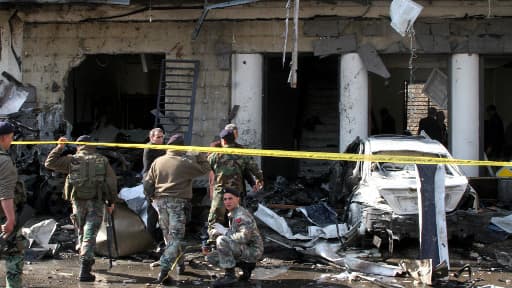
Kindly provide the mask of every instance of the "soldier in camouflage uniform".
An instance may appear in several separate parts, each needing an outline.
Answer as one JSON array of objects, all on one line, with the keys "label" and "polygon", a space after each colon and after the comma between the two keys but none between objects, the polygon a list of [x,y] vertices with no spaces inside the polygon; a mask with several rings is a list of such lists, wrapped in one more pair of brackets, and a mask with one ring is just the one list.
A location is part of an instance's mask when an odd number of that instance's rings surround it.
[{"label": "soldier in camouflage uniform", "polygon": [[1,204],[0,215],[1,227],[1,232],[7,235],[13,233],[18,233],[13,244],[9,243],[8,249],[1,257],[5,259],[6,271],[6,287],[11,288],[22,288],[22,274],[24,262],[24,249],[26,245],[26,241],[18,232],[14,230],[17,219],[16,220],[15,210],[17,205],[23,204],[24,200],[24,191],[16,188],[18,180],[18,174],[11,158],[7,152],[13,139],[14,131],[14,126],[7,122],[0,122],[0,198]]},{"label": "soldier in camouflage uniform", "polygon": [[[244,174],[249,173],[256,178],[256,189],[263,189],[263,174],[256,163],[253,158],[248,156],[213,153],[208,156],[208,160],[215,174],[215,183],[208,221],[208,231],[210,243],[215,241],[215,236],[211,234],[214,223],[218,223],[225,224],[225,217],[226,211],[223,205],[221,190],[226,187],[232,188],[238,191],[243,191],[244,187]],[[234,132],[228,129],[223,129],[220,134],[222,147],[231,148],[236,148]]]},{"label": "soldier in camouflage uniform", "polygon": [[[78,145],[76,155],[62,155],[67,139],[62,136],[58,141],[58,145],[50,152],[45,162],[45,167],[65,174],[70,174],[73,163],[77,158],[84,162],[85,157],[92,156],[103,160],[105,164],[105,171],[103,177],[105,179],[104,184],[96,186],[95,196],[91,199],[81,199],[76,195],[80,194],[79,187],[71,184],[72,180],[69,175],[66,179],[63,198],[72,202],[73,213],[70,218],[78,230],[80,241],[80,268],[79,281],[84,282],[93,282],[95,277],[91,272],[95,260],[94,255],[94,251],[96,243],[96,237],[102,222],[105,204],[106,205],[108,214],[113,212],[114,204],[118,199],[117,194],[117,178],[114,171],[105,157],[97,153],[94,146]],[[92,138],[87,135],[81,135],[76,142],[92,142]]]},{"label": "soldier in camouflage uniform", "polygon": [[225,269],[225,273],[224,277],[218,279],[213,283],[213,287],[221,287],[231,285],[238,281],[235,275],[235,267],[240,267],[243,273],[238,280],[243,281],[248,281],[255,266],[257,261],[261,258],[264,250],[263,243],[255,220],[251,214],[244,208],[240,206],[240,192],[234,189],[228,188],[224,188],[222,192],[224,205],[228,211],[229,227],[227,229],[218,223],[215,224],[212,233],[219,236],[216,240],[217,250],[208,255],[208,261],[213,264]]},{"label": "soldier in camouflage uniform", "polygon": [[[172,266],[178,264],[183,267],[183,255],[179,256],[183,251],[182,243],[185,236],[185,232],[186,218],[185,209],[190,206],[190,201],[192,197],[192,182],[193,178],[206,174],[210,169],[205,154],[198,154],[194,162],[186,157],[185,152],[174,151],[169,149],[164,156],[155,159],[143,181],[144,192],[146,196],[152,199],[156,205],[159,215],[159,223],[163,233],[166,244],[165,250],[161,256],[160,261],[161,270],[155,283],[165,284],[170,282],[171,280],[168,274]],[[167,145],[184,145],[183,135],[175,134],[168,141]]]}]

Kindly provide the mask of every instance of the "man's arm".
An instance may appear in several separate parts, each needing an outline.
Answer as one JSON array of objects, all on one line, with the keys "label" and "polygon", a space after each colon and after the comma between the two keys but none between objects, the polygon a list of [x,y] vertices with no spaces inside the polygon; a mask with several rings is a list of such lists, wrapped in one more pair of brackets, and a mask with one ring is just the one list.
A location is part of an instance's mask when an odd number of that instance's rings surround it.
[{"label": "man's arm", "polygon": [[63,151],[67,140],[64,136],[58,139],[58,145],[49,153],[47,158],[45,162],[45,167],[52,170],[63,173],[69,173],[69,169],[71,161],[71,156],[65,155],[67,156],[62,156]]},{"label": "man's arm", "polygon": [[13,197],[8,199],[2,199],[1,201],[1,205],[4,213],[6,217],[6,221],[1,227],[2,232],[5,233],[6,236],[12,233],[14,229],[16,223],[15,214],[14,201]]}]

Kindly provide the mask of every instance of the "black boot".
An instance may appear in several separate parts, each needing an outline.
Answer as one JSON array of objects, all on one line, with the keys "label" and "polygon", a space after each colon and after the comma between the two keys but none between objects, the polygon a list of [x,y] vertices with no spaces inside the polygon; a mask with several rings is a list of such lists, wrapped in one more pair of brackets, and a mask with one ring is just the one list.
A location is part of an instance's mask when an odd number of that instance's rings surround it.
[{"label": "black boot", "polygon": [[168,269],[164,269],[162,268],[159,274],[157,279],[152,283],[157,284],[169,284],[172,280],[170,276],[168,274],[170,270]]},{"label": "black boot", "polygon": [[225,269],[225,275],[221,278],[220,278],[215,281],[214,282],[212,286],[215,288],[216,287],[229,287],[236,283],[237,281],[237,279],[235,273],[235,269],[233,268],[227,268],[229,269]]},{"label": "black boot", "polygon": [[243,272],[243,274],[239,277],[239,281],[249,281],[250,278],[253,270],[255,269],[256,263],[251,263],[242,261],[236,264],[238,265],[236,266],[240,267]]},{"label": "black boot", "polygon": [[79,281],[82,282],[94,282],[95,280],[95,275],[91,274],[92,266],[94,264],[94,260],[81,260],[80,272],[79,277]]}]

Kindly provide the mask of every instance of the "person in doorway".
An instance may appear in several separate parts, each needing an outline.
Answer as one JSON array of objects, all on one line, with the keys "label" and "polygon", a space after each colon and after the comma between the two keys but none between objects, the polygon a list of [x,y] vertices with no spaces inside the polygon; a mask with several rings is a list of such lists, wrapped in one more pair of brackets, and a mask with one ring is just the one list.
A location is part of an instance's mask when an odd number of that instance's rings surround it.
[{"label": "person in doorway", "polygon": [[487,120],[485,120],[484,129],[484,142],[485,152],[489,159],[498,159],[501,157],[502,149],[505,140],[504,131],[504,125],[501,117],[497,112],[495,105],[489,105],[486,110],[487,112]]},{"label": "person in doorway", "polygon": [[[154,160],[159,157],[166,153],[164,149],[158,149],[144,148],[143,155],[143,169],[142,171],[143,179],[146,174]],[[162,145],[164,142],[164,131],[160,128],[155,128],[149,131],[149,140],[148,145]]]},{"label": "person in doorway", "polygon": [[395,134],[396,132],[395,123],[395,119],[392,117],[387,108],[383,108],[380,110],[381,124],[381,131],[379,131],[383,134]]},{"label": "person in doorway", "polygon": [[[80,243],[80,272],[78,278],[80,282],[93,282],[96,278],[91,272],[93,266],[95,262],[94,253],[96,243],[96,239],[103,217],[105,209],[108,213],[112,213],[116,201],[118,201],[117,192],[117,178],[106,157],[96,152],[95,147],[84,144],[78,144],[76,155],[62,155],[67,141],[65,137],[58,138],[58,144],[49,154],[45,162],[45,167],[62,173],[67,174],[64,190],[64,199],[72,202],[73,213],[71,219],[78,231]],[[92,142],[92,138],[87,135],[82,135],[75,141],[84,143]]]},{"label": "person in doorway", "polygon": [[[213,191],[213,196],[208,219],[208,225],[209,243],[214,243],[216,237],[211,232],[215,223],[225,223],[225,217],[226,211],[222,203],[222,189],[227,187],[242,191],[244,188],[244,174],[249,173],[251,176],[256,178],[255,189],[259,190],[263,188],[263,174],[252,157],[230,154],[212,153],[208,156],[208,160],[215,174],[215,183]],[[235,147],[235,138],[233,130],[223,129],[220,134],[221,142],[222,147],[230,148]]]},{"label": "person in doorway", "polygon": [[13,140],[15,127],[10,123],[1,121],[0,124],[0,197],[1,207],[0,211],[1,231],[6,237],[12,233],[17,233],[13,241],[9,243],[7,250],[0,255],[5,259],[6,282],[6,287],[11,288],[22,288],[22,274],[24,263],[24,250],[26,245],[26,241],[21,235],[20,231],[14,231],[17,220],[16,217],[16,207],[24,204],[24,191],[18,184],[18,173],[13,161],[7,151],[10,147]]},{"label": "person in doorway", "polygon": [[[187,209],[189,209],[192,196],[192,180],[197,177],[205,174],[211,169],[204,153],[198,154],[193,161],[186,157],[186,153],[169,149],[164,156],[157,158],[152,164],[143,182],[144,190],[144,194],[153,200],[157,207],[159,216],[159,223],[163,233],[166,246],[165,250],[160,258],[160,265],[161,269],[155,283],[164,284],[169,283],[171,280],[168,274],[171,269],[171,265],[176,261],[183,268],[183,264],[184,256],[181,254],[183,250],[183,242],[185,235]],[[167,145],[184,145],[184,140],[182,134],[175,134],[168,141]]]},{"label": "person in doorway", "polygon": [[448,136],[447,127],[445,123],[445,115],[443,111],[437,111],[436,115],[436,119],[438,123],[438,124],[441,128],[441,140],[440,142],[446,147],[448,147]]},{"label": "person in doorway", "polygon": [[428,113],[427,117],[420,119],[419,123],[418,132],[417,134],[420,135],[422,130],[423,131],[432,139],[434,139],[440,142],[442,141],[441,133],[441,127],[436,119],[437,111],[437,109],[433,107],[429,107],[428,109]]},{"label": "person in doorway", "polygon": [[[240,191],[227,187],[222,189],[223,200],[224,206],[228,212],[229,227],[227,228],[218,223],[215,226],[212,233],[219,236],[216,239],[216,244],[217,250],[209,254],[207,258],[210,263],[226,270],[224,276],[219,278],[213,283],[213,287],[222,287],[229,286],[238,281],[249,281],[249,280],[258,260],[262,257],[264,249],[262,238],[260,234],[255,220],[249,211],[240,206]],[[235,275],[235,267],[240,267],[243,273],[238,280]]]}]

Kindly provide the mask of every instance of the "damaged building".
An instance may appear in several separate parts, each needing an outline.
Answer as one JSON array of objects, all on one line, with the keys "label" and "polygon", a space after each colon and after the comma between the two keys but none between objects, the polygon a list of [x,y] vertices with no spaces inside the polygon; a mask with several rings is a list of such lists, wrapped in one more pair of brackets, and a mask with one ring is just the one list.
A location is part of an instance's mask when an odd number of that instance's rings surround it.
[{"label": "damaged building", "polygon": [[[384,107],[395,120],[397,133],[416,128],[414,123],[426,113],[426,107],[434,104],[447,112],[450,150],[455,158],[483,160],[483,127],[486,105],[495,104],[506,125],[512,120],[503,108],[509,105],[511,63],[511,24],[512,4],[508,1],[419,1],[423,8],[411,31],[403,36],[391,26],[389,1],[300,1],[276,1],[134,1],[1,1],[2,52],[0,67],[15,79],[34,90],[34,100],[21,106],[21,111],[32,109],[33,119],[26,123],[39,131],[37,138],[51,141],[60,135],[75,136],[91,132],[100,141],[141,143],[150,128],[160,124],[170,133],[184,128],[191,145],[207,146],[225,123],[232,121],[240,127],[240,142],[254,148],[340,152],[357,136],[363,137],[380,132],[380,112]],[[325,173],[328,162],[265,157],[261,159],[263,169],[271,179],[279,175],[292,178]],[[163,75],[175,68],[188,71],[186,76],[172,79]],[[171,100],[172,92],[188,101],[180,105],[177,98],[166,104],[159,103],[160,96]],[[468,176],[479,176],[477,167],[463,167]],[[178,82],[187,87],[179,92],[165,90]],[[429,90],[417,88],[430,80],[434,83]],[[240,107],[232,119],[229,113],[236,104]],[[425,92],[433,97],[413,102]]]},{"label": "damaged building", "polygon": [[[486,107],[494,105],[510,135],[503,139],[503,154],[495,159],[508,161],[512,153],[512,115],[506,110],[512,103],[512,30],[512,2],[503,0],[353,1],[321,0],[196,0],[28,0],[18,1],[0,0],[0,118],[16,123],[18,140],[53,141],[64,135],[72,139],[88,133],[99,143],[146,143],[148,131],[155,126],[163,127],[167,135],[182,131],[187,145],[208,147],[227,123],[236,123],[239,131],[238,142],[252,148],[300,151],[365,153],[362,140],[377,134],[417,134],[419,120],[426,116],[429,106],[444,112],[447,129],[446,149],[437,143],[444,158],[486,160],[485,130]],[[315,179],[332,172],[335,184],[345,185],[342,171],[330,161],[292,158],[259,157],[268,186],[253,208],[264,204],[275,211],[258,208],[259,217],[272,229],[290,237],[275,237],[273,242],[316,256],[321,255],[330,262],[343,265],[338,251],[350,238],[330,245],[318,235],[327,234],[331,240],[352,231],[337,220],[350,218],[339,214],[357,182],[342,196],[335,187],[323,188],[324,182]],[[34,207],[58,216],[67,215],[70,206],[60,198],[64,179],[41,166],[53,145],[12,145],[17,156],[16,161]],[[101,149],[111,161],[123,188],[139,185],[142,166],[142,149]],[[470,200],[477,204],[479,199],[466,180],[479,192],[479,184],[470,182],[480,176],[494,176],[494,169],[475,166],[448,167],[451,178],[463,177],[461,193],[471,194]],[[310,222],[323,227],[329,219],[329,229],[310,228],[305,220],[289,229],[279,216],[296,212],[297,207],[309,219],[319,211],[328,216]],[[392,253],[393,240],[402,239],[385,226],[393,222],[379,214],[366,221],[376,227]],[[349,163],[360,168],[361,175],[380,169],[382,173],[413,174],[408,166],[359,164]],[[409,221],[401,226],[404,238],[418,226],[417,222]],[[455,211],[466,199],[460,194],[447,211]],[[475,215],[484,227],[493,215]],[[468,221],[459,233],[477,233]],[[447,220],[449,226],[467,216],[469,212]],[[334,208],[321,204],[327,197]],[[270,194],[277,203],[262,199]],[[199,181],[197,187],[206,188],[206,181]],[[377,136],[370,141],[385,141]],[[415,156],[429,153],[420,150]],[[403,193],[411,196],[410,187]],[[352,225],[363,222],[360,217]]]}]

